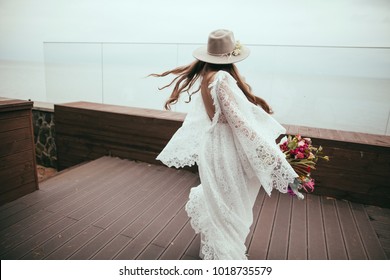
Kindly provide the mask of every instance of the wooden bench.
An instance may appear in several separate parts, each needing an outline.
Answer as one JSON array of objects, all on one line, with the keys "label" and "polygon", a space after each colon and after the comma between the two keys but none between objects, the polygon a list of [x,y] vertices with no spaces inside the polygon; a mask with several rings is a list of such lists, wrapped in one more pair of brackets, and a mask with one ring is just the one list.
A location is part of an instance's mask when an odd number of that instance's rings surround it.
[{"label": "wooden bench", "polygon": [[[86,161],[93,160],[105,155],[109,155],[142,161],[155,164],[162,164],[154,159],[164,147],[183,122],[185,114],[165,111],[118,106],[84,102],[75,102],[55,106],[55,113],[58,155],[58,165],[61,170]],[[326,154],[332,158],[330,162],[319,162],[317,170],[313,171],[313,176],[316,180],[316,194],[340,198],[356,202],[386,207],[390,207],[390,136],[384,136],[333,130],[286,125],[288,134],[300,134],[305,137],[312,137],[314,146],[323,145]]]}]

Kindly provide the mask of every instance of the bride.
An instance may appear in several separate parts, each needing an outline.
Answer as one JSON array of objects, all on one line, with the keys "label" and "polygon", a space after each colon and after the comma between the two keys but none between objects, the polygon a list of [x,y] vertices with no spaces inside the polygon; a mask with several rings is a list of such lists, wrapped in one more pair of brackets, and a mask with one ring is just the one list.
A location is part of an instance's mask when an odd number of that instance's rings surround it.
[{"label": "bride", "polygon": [[187,115],[182,126],[175,134],[157,158],[169,167],[181,167],[194,164],[198,165],[201,184],[191,189],[186,210],[196,233],[200,233],[201,239],[200,257],[204,259],[234,260],[247,259],[245,241],[253,221],[252,209],[261,184],[267,194],[271,195],[273,188],[285,194],[289,185],[300,198],[304,197],[298,191],[298,176],[289,164],[275,142],[276,138],[286,131],[271,115],[272,111],[266,102],[252,93],[250,87],[240,75],[235,63],[247,58],[250,52],[248,48],[235,41],[233,32],[221,29],[210,33],[207,45],[197,49],[192,53],[196,60],[192,64],[167,71],[161,74],[152,74],[152,76],[161,77],[171,74],[176,75],[172,82],[164,87],[174,86],[172,94],[165,104],[166,109],[177,102],[181,93],[188,92],[190,101],[193,98],[193,107]]}]

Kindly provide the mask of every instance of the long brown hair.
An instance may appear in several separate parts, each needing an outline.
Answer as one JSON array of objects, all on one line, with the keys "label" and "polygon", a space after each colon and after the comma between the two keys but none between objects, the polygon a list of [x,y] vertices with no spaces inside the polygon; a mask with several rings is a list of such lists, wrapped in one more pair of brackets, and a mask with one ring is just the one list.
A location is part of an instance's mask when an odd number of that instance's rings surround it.
[{"label": "long brown hair", "polygon": [[[206,77],[207,72],[222,70],[227,72],[236,80],[237,84],[249,101],[256,105],[261,106],[266,113],[273,114],[272,110],[265,100],[253,94],[250,87],[242,78],[237,68],[234,64],[212,64],[197,60],[188,65],[175,68],[176,69],[169,70],[160,74],[152,74],[149,76],[160,77],[164,77],[172,74],[177,75],[170,83],[159,89],[161,90],[171,86],[174,84],[174,88],[169,98],[166,102],[164,108],[170,110],[172,104],[176,104],[182,92],[187,92],[189,97],[189,103],[192,95],[201,90],[202,86],[201,84],[195,91],[190,92],[196,81],[201,77]],[[210,81],[203,78],[202,84],[208,85]]]}]

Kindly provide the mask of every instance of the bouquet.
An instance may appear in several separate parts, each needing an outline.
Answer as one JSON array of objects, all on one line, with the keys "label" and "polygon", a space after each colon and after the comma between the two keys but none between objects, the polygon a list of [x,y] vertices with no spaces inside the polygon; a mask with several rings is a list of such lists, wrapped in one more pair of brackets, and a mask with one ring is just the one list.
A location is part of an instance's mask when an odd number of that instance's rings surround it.
[{"label": "bouquet", "polygon": [[329,161],[329,156],[322,156],[323,150],[322,146],[317,147],[313,146],[310,138],[303,138],[299,135],[293,136],[289,135],[283,138],[280,143],[279,146],[281,150],[286,156],[287,160],[295,171],[299,176],[298,180],[293,185],[288,187],[288,193],[294,196],[297,195],[301,198],[304,197],[298,193],[296,188],[301,189],[307,192],[313,192],[315,183],[315,180],[311,176],[311,171],[315,169],[316,164],[319,159]]}]

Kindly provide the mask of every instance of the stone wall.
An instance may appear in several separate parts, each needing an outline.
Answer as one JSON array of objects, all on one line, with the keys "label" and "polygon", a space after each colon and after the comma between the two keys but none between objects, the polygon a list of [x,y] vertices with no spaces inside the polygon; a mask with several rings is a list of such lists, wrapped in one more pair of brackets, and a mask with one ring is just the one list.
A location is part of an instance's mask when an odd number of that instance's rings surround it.
[{"label": "stone wall", "polygon": [[57,151],[55,139],[56,135],[55,130],[54,111],[50,109],[35,108],[32,110],[33,116],[33,120],[34,138],[36,153],[36,158],[37,164],[42,165],[46,167],[51,167],[57,169]]}]

